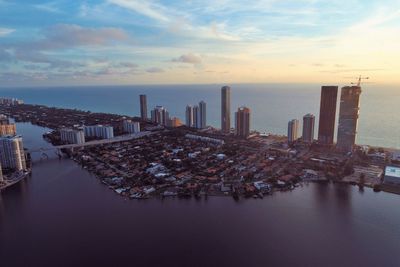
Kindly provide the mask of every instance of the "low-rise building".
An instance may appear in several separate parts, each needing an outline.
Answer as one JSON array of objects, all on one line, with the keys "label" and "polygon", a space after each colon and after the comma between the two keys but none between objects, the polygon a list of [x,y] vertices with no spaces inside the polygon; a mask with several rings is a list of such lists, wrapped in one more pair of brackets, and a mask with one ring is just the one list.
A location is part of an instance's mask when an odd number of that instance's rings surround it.
[{"label": "low-rise building", "polygon": [[396,166],[387,166],[385,170],[384,183],[385,184],[389,185],[393,185],[400,186],[400,167]]},{"label": "low-rise building", "polygon": [[209,143],[213,143],[219,145],[223,145],[225,143],[224,140],[218,139],[202,136],[190,134],[186,134],[185,137],[189,139],[198,140],[203,141]]}]

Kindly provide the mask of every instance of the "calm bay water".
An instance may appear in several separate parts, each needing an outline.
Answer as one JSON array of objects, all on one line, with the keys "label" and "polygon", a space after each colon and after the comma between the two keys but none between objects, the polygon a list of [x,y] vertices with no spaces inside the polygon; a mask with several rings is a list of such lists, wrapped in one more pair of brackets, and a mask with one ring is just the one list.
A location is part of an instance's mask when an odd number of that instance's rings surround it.
[{"label": "calm bay water", "polygon": [[[73,87],[22,89],[0,89],[0,96],[17,97],[22,99],[31,104],[42,104],[59,107],[75,108],[100,112],[109,112],[130,115],[139,115],[139,104],[138,95],[144,93],[148,96],[148,110],[157,105],[163,105],[170,111],[171,116],[178,116],[184,121],[185,108],[187,104],[195,104],[202,100],[207,102],[207,108],[208,124],[220,128],[220,85],[214,85],[179,85],[157,86]],[[241,105],[246,105],[252,109],[252,128],[264,132],[279,134],[286,134],[288,120],[295,118],[301,119],[306,113],[312,113],[319,117],[320,85],[312,84],[289,85],[275,84],[269,84],[247,85],[232,85],[232,113]],[[398,110],[400,101],[400,89],[370,84],[366,84],[363,88],[357,143],[370,145],[400,148],[400,119]]]},{"label": "calm bay water", "polygon": [[[357,188],[349,186],[308,184],[291,192],[278,193],[260,200],[249,199],[236,202],[231,198],[211,197],[207,200],[155,199],[140,201],[126,200],[117,195],[72,161],[53,159],[38,162],[39,155],[34,155],[35,160],[32,177],[12,188],[0,194],[0,266],[302,266],[400,266],[400,257],[398,250],[400,243],[400,214],[398,210],[400,196],[386,193],[374,193],[370,188],[360,193]],[[17,124],[18,130],[24,137],[25,146],[33,148],[45,145],[40,134],[47,130],[28,124]]]}]

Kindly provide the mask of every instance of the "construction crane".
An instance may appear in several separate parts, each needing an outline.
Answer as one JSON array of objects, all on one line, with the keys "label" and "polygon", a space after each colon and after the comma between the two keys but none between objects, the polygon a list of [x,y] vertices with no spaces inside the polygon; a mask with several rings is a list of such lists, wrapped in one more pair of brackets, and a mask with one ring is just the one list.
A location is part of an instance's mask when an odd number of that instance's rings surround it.
[{"label": "construction crane", "polygon": [[356,86],[360,87],[362,80],[366,80],[370,78],[368,77],[362,77],[361,74],[358,78],[358,82],[357,83],[353,83],[353,82],[350,84],[354,85],[358,85]]}]

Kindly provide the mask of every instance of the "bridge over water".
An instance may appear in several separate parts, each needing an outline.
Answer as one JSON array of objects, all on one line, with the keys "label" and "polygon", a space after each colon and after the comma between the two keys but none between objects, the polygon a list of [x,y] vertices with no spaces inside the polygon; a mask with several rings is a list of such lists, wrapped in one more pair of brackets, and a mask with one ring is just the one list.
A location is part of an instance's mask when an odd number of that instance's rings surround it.
[{"label": "bridge over water", "polygon": [[146,131],[138,133],[129,135],[119,136],[109,139],[95,140],[83,143],[84,144],[71,144],[55,146],[37,148],[29,149],[28,152],[31,153],[43,153],[46,151],[56,150],[67,149],[81,148],[82,147],[98,145],[114,143],[119,142],[127,141],[152,135],[155,132]]}]

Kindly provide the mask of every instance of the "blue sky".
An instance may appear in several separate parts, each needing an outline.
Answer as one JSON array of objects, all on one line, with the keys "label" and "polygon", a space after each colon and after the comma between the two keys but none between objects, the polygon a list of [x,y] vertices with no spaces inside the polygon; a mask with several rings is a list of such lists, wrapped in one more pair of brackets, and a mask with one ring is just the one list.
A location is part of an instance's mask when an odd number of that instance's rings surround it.
[{"label": "blue sky", "polygon": [[0,0],[0,86],[16,86],[114,84],[176,83],[293,82],[337,82],[359,74],[370,75],[379,83],[399,84],[400,40],[400,0],[367,1],[271,0],[258,1],[210,0],[165,1],[111,0],[76,1],[66,0],[42,1],[22,1]]}]

